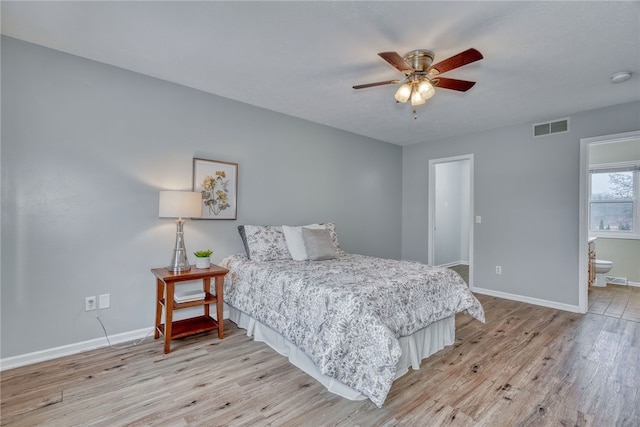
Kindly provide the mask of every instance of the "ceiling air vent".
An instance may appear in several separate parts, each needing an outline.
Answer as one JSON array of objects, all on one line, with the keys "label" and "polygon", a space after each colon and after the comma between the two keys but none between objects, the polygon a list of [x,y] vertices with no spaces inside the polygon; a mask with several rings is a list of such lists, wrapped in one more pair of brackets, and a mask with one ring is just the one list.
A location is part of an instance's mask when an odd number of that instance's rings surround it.
[{"label": "ceiling air vent", "polygon": [[557,133],[568,132],[568,127],[569,119],[563,119],[547,123],[537,124],[533,125],[533,133],[534,137],[539,137]]}]

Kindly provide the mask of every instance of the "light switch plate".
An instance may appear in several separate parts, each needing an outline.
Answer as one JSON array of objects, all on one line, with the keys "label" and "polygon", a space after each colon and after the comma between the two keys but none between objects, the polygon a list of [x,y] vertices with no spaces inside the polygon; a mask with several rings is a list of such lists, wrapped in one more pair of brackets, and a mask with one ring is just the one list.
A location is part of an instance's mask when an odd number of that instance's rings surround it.
[{"label": "light switch plate", "polygon": [[99,309],[103,309],[110,308],[110,294],[101,294],[103,295],[99,295],[98,303],[98,307]]}]

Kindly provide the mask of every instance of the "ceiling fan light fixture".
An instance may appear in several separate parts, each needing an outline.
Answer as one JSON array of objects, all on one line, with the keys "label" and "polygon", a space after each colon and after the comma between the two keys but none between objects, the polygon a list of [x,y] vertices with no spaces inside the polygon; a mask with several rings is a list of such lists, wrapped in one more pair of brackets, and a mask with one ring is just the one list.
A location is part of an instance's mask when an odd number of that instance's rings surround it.
[{"label": "ceiling fan light fixture", "polygon": [[407,83],[405,83],[399,87],[395,94],[395,98],[398,102],[402,103],[406,103],[409,99],[411,97],[412,91],[411,85]]},{"label": "ceiling fan light fixture", "polygon": [[[393,51],[381,52],[377,54],[390,65],[405,75],[403,83],[395,92],[394,97],[398,103],[405,103],[410,100],[413,107],[423,104],[435,94],[435,85],[440,89],[447,89],[465,92],[474,86],[476,82],[443,77],[439,75],[482,59],[482,54],[472,47],[458,54],[432,65],[435,56],[433,51],[422,49],[412,51],[402,56]],[[355,85],[352,89],[360,89],[391,84],[400,83],[400,80],[388,80],[365,84]],[[414,107],[414,118],[417,118]],[[434,76],[432,81],[430,75]]]}]

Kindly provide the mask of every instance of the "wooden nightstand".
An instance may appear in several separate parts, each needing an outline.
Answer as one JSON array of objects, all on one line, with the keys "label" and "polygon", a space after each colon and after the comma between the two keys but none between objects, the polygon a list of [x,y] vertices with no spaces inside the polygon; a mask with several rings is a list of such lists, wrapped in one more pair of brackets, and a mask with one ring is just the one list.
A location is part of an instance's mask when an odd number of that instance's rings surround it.
[{"label": "wooden nightstand", "polygon": [[[155,332],[154,336],[157,340],[162,333],[164,337],[164,353],[169,353],[172,339],[217,329],[219,339],[224,338],[223,319],[223,293],[224,277],[227,273],[228,269],[213,264],[207,269],[196,269],[193,265],[190,271],[175,273],[169,271],[165,268],[159,268],[151,269],[157,280]],[[200,278],[203,282],[204,299],[180,303],[174,302],[175,284],[179,282],[199,280]],[[204,306],[204,315],[177,321],[173,321],[173,311],[198,306]],[[215,302],[217,310],[217,320],[210,317],[210,306]],[[215,294],[211,293],[211,278],[215,278]],[[161,324],[163,308],[165,312],[165,323]]]}]

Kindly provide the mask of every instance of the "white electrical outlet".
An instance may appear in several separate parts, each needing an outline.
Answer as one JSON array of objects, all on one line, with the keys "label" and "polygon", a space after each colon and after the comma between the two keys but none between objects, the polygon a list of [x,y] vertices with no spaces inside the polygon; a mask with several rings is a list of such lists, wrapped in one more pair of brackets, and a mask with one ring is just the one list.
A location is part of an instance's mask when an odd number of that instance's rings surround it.
[{"label": "white electrical outlet", "polygon": [[478,224],[480,224],[482,220],[481,215],[480,217],[479,215],[475,217],[475,222]]},{"label": "white electrical outlet", "polygon": [[96,297],[94,296],[90,296],[85,298],[85,311],[91,311],[96,310],[97,306],[96,301]]},{"label": "white electrical outlet", "polygon": [[495,268],[496,274],[500,275],[502,274],[502,270],[501,266],[496,266]]},{"label": "white electrical outlet", "polygon": [[99,309],[103,309],[110,308],[110,294],[103,294],[99,295],[98,303],[98,307]]}]

